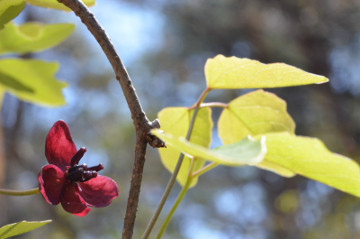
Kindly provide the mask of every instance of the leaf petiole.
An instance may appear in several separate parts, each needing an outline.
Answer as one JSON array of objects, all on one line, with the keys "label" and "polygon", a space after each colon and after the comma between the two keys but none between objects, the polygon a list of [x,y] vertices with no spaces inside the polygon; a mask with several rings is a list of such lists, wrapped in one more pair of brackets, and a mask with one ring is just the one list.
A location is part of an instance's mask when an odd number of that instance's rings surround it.
[{"label": "leaf petiole", "polygon": [[193,178],[192,173],[195,164],[196,158],[194,158],[191,160],[191,164],[186,182],[175,201],[171,209],[161,227],[159,232],[158,233],[156,238],[159,239],[161,238],[167,227],[170,222],[171,219],[177,208],[184,197],[190,186]]},{"label": "leaf petiole", "polygon": [[192,173],[191,176],[192,177],[194,178],[199,176],[209,171],[219,165],[218,163],[212,162],[211,162],[200,169]]},{"label": "leaf petiole", "polygon": [[220,102],[211,102],[207,103],[204,103],[200,104],[200,108],[209,107],[225,108],[229,107],[228,106],[228,104]]}]

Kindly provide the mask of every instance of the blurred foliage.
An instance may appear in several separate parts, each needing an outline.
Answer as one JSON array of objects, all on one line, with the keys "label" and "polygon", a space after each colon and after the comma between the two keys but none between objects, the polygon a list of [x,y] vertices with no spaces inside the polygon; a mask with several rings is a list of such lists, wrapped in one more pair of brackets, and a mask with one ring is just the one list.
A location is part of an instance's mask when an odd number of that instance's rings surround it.
[{"label": "blurred foliage", "polygon": [[[356,0],[329,0],[325,1],[295,0],[255,0],[251,1],[223,0],[160,1],[138,0],[127,3],[160,14],[164,18],[161,46],[140,56],[127,67],[146,111],[152,119],[164,106],[191,106],[205,87],[203,67],[207,58],[220,54],[254,58],[265,63],[283,62],[330,78],[330,84],[274,89],[275,94],[287,101],[288,110],[296,122],[296,134],[320,137],[330,150],[360,160],[360,82],[359,78],[360,50],[360,2]],[[69,83],[69,88],[64,92],[68,105],[59,109],[46,109],[19,101],[9,95],[5,95],[2,117],[6,155],[6,178],[4,187],[18,189],[37,186],[36,177],[42,165],[46,163],[44,155],[44,143],[46,134],[53,123],[60,118],[68,122],[77,147],[85,146],[89,149],[85,159],[91,164],[103,162],[105,166],[104,174],[114,178],[120,186],[120,196],[108,208],[94,209],[87,217],[79,219],[65,213],[61,208],[49,206],[39,195],[19,198],[0,196],[1,225],[22,220],[33,220],[54,219],[50,225],[28,234],[24,238],[120,238],[132,165],[134,146],[134,131],[129,112],[113,74],[98,47],[91,42],[83,26],[79,25],[75,33],[70,39],[53,50],[35,54],[53,61],[60,61],[61,67],[58,76]],[[180,206],[167,231],[166,238],[292,238],[332,238],[360,238],[360,203],[359,199],[299,176],[289,179],[283,178],[271,173],[248,167],[239,168],[219,167],[201,177],[196,187],[190,191]],[[161,164],[156,150],[148,149],[140,203],[134,238],[139,238],[155,207],[170,175]],[[61,17],[77,21],[69,16],[27,6],[24,12],[20,14],[21,19],[52,22]],[[206,101],[221,101],[228,102],[244,92],[236,90],[230,91],[212,91]],[[121,0],[103,1],[96,3],[100,5],[123,4]],[[125,41],[133,41],[130,37],[113,34],[112,39],[121,38]],[[120,22],[118,28],[132,27],[132,22]],[[170,195],[171,203],[179,190],[178,185]],[[221,112],[214,110],[215,118]],[[218,145],[218,140],[214,140],[213,145]]]},{"label": "blurred foliage", "polygon": [[[37,6],[46,8],[50,8],[67,11],[71,11],[70,9],[65,6],[61,3],[60,3],[56,0],[23,0],[27,3]],[[85,1],[81,1],[88,6],[92,6],[95,4],[95,0],[83,0]]]},{"label": "blurred foliage", "polygon": [[67,38],[71,34],[74,29],[74,24],[55,24],[45,25],[31,22],[18,26],[9,22],[5,27],[0,33],[0,54],[9,53],[18,53],[23,54],[32,52],[36,51],[40,51],[54,46],[58,44]]},{"label": "blurred foliage", "polygon": [[18,235],[22,234],[35,229],[51,222],[51,220],[47,220],[45,221],[32,222],[22,221],[17,223],[9,224],[0,228],[0,238],[9,238]]}]

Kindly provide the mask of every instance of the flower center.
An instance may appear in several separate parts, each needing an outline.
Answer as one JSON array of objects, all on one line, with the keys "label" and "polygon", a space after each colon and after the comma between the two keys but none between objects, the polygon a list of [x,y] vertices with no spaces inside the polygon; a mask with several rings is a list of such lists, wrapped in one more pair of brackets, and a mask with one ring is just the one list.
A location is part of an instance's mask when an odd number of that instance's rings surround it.
[{"label": "flower center", "polygon": [[104,168],[102,164],[96,165],[98,166],[89,167],[85,164],[78,165],[78,164],[80,160],[86,152],[86,148],[82,147],[78,151],[73,157],[71,160],[71,167],[67,168],[66,173],[66,178],[71,181],[74,182],[84,182],[96,177],[97,176],[97,172],[103,169]]}]

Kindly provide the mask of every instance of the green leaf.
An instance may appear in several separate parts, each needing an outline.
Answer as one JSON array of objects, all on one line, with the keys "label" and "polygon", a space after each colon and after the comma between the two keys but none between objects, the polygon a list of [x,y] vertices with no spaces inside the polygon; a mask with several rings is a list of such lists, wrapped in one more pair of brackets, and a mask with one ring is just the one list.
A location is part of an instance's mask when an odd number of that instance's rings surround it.
[{"label": "green leaf", "polygon": [[[184,107],[173,107],[169,108],[166,108],[158,113],[158,118],[161,123],[161,130],[171,134],[176,137],[181,137],[185,138],[188,130],[193,112],[194,111]],[[191,136],[190,141],[195,144],[208,148],[211,141],[211,132],[213,125],[211,117],[211,108],[201,108],[198,112]],[[163,164],[170,172],[174,171],[177,162],[180,154],[178,150],[171,145],[167,145],[167,148],[163,148],[159,149],[160,157]],[[190,167],[191,161],[188,157],[185,157],[178,175],[177,180],[181,185],[185,185]],[[194,166],[194,171],[202,168],[205,162],[203,159],[196,159]],[[195,186],[197,182],[197,177],[192,180],[191,186]]]},{"label": "green leaf", "polygon": [[252,136],[272,132],[278,132],[287,131],[294,135],[295,128],[295,124],[291,117],[287,112],[286,107],[286,102],[281,99],[274,94],[261,90],[257,90],[238,97],[229,103],[227,108],[224,109],[220,116],[218,123],[218,132],[220,138],[224,144],[230,144],[238,141],[250,135]]},{"label": "green leaf", "polygon": [[[32,5],[33,5],[46,8],[51,8],[59,10],[68,11],[72,11],[64,5],[58,2],[56,1],[58,0],[24,0],[28,3]],[[95,0],[82,0],[83,3],[88,6],[92,6],[95,4]]]},{"label": "green leaf", "polygon": [[265,157],[265,159],[257,165],[254,165],[257,167],[264,170],[270,171],[284,177],[289,177],[287,178],[293,177],[297,174],[286,168],[274,163],[267,161]]},{"label": "green leaf", "polygon": [[[219,137],[225,145],[235,143],[249,135],[253,136],[260,135],[267,133],[288,131],[290,134],[294,134],[295,128],[295,124],[291,117],[286,110],[286,102],[273,94],[262,90],[257,90],[241,96],[230,102],[227,108],[221,113],[218,123],[218,131]],[[256,166],[261,168],[272,171],[285,177],[291,177],[295,175],[293,172],[276,164],[273,164],[265,160]]]},{"label": "green leaf", "polygon": [[264,161],[278,165],[295,173],[323,183],[342,191],[360,197],[360,167],[356,162],[344,156],[330,152],[320,140],[315,138],[296,136],[285,133],[276,133],[272,134],[266,134],[266,143],[268,151]]},{"label": "green leaf", "polygon": [[260,163],[263,159],[266,153],[265,136],[259,140],[255,140],[251,138],[246,138],[240,141],[230,145],[225,145],[212,149],[211,150],[207,148],[188,141],[183,137],[176,137],[171,134],[162,132],[161,130],[152,130],[151,133],[155,135],[165,142],[166,146],[171,146],[178,151],[195,158],[199,159],[203,159],[220,164],[228,166],[235,166],[252,165]]},{"label": "green leaf", "polygon": [[13,94],[20,99],[34,103],[51,106],[58,106],[66,104],[62,92],[62,88],[66,86],[66,83],[58,81],[54,76],[54,75],[58,69],[58,64],[54,62],[46,62],[38,60],[8,59],[2,59],[0,62],[0,91],[3,90]]},{"label": "green leaf", "polygon": [[53,220],[47,220],[43,221],[33,221],[29,222],[27,221],[23,221],[16,223],[6,225],[0,228],[0,239],[8,238],[14,236],[18,235],[31,231],[47,224],[51,222]]},{"label": "green leaf", "polygon": [[73,24],[49,24],[47,25],[39,23],[26,23],[22,25],[18,26],[9,22],[5,27],[0,33],[0,53],[9,53],[9,52],[22,54],[36,51],[40,51],[54,46],[58,44],[67,38],[73,31],[75,27]]},{"label": "green leaf", "polygon": [[223,55],[219,55],[214,58],[208,59],[205,65],[205,75],[208,88],[213,89],[233,89],[256,88],[268,88],[292,86],[302,85],[327,82],[328,80],[326,77],[313,74],[304,71],[298,68],[282,63],[264,64],[258,61],[245,58],[229,57],[224,57]]},{"label": "green leaf", "polygon": [[25,5],[25,4],[24,0],[0,0],[0,31],[4,26],[4,25],[17,16],[23,9]]}]

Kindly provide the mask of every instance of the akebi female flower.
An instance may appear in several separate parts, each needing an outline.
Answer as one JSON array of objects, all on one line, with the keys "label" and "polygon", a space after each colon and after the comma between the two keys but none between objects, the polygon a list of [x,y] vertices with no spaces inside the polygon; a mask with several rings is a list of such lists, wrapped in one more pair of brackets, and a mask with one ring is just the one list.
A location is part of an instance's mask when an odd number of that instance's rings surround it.
[{"label": "akebi female flower", "polygon": [[73,142],[68,126],[64,121],[57,121],[50,130],[46,139],[45,154],[49,164],[42,167],[38,177],[40,185],[40,191],[47,202],[53,205],[61,204],[65,211],[77,216],[85,216],[91,209],[88,207],[104,207],[109,205],[118,195],[118,187],[115,181],[108,177],[99,175],[96,173],[104,168],[101,164],[93,167],[89,167],[85,164],[78,164],[86,151],[85,147],[78,150]]}]

